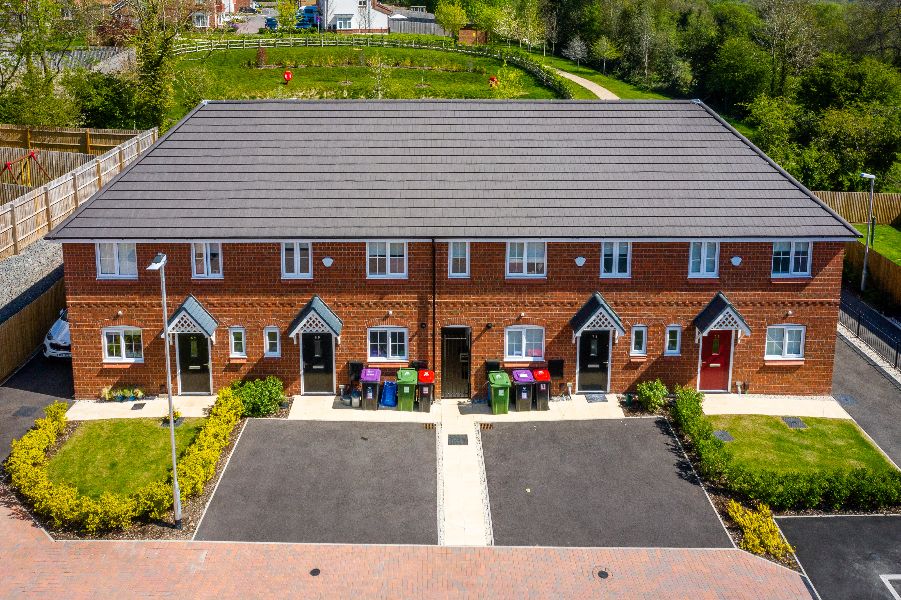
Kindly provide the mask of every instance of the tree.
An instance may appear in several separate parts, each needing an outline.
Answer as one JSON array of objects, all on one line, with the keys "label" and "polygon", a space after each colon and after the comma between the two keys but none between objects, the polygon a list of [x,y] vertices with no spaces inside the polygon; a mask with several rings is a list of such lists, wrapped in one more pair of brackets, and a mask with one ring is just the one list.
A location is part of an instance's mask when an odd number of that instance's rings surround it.
[{"label": "tree", "polygon": [[789,76],[793,75],[812,61],[816,52],[817,43],[811,8],[809,0],[757,0],[757,8],[762,18],[763,24],[760,36],[762,45],[769,51],[771,66],[770,93],[773,97],[783,95],[786,91],[786,82]]},{"label": "tree", "polygon": [[297,6],[295,0],[276,0],[276,4],[277,20],[279,28],[288,30],[292,30],[295,28],[297,20]]},{"label": "tree", "polygon": [[455,38],[457,38],[461,29],[467,24],[468,18],[464,9],[459,0],[439,0],[434,11],[436,22]]},{"label": "tree", "polygon": [[591,45],[590,54],[591,58],[596,62],[600,62],[602,66],[602,73],[606,74],[606,64],[608,60],[614,60],[620,57],[621,53],[615,42],[606,36],[602,35]]},{"label": "tree", "polygon": [[766,89],[770,76],[768,54],[752,41],[743,37],[730,37],[721,45],[711,66],[710,75],[707,87],[729,110],[744,112],[743,106],[749,104]]},{"label": "tree", "polygon": [[563,51],[563,55],[571,60],[575,61],[578,65],[581,61],[586,59],[587,55],[587,49],[585,44],[577,33],[573,38],[572,37],[566,45]]}]

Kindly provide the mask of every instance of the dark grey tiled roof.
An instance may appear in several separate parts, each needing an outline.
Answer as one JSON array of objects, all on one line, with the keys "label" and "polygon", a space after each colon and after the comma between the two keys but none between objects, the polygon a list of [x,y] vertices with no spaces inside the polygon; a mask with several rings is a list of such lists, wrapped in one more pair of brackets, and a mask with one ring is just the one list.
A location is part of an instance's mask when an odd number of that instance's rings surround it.
[{"label": "dark grey tiled roof", "polygon": [[706,334],[711,327],[717,322],[724,313],[730,310],[735,319],[735,323],[745,334],[750,335],[751,330],[744,318],[735,307],[722,292],[718,292],[715,296],[701,312],[694,318],[694,325],[702,334]]},{"label": "dark grey tiled roof", "polygon": [[288,331],[289,337],[297,334],[300,326],[307,318],[311,314],[317,315],[336,336],[340,336],[343,326],[343,322],[318,295],[314,295],[311,299],[301,310],[289,326]]},{"label": "dark grey tiled roof", "polygon": [[139,240],[346,238],[503,238],[510,237],[563,238],[776,238],[780,237],[853,238],[857,233],[703,105],[688,101],[440,101],[228,101],[203,104],[50,235],[61,241],[113,238]]},{"label": "dark grey tiled roof", "polygon": [[617,313],[612,309],[599,292],[594,292],[585,303],[570,320],[570,324],[574,333],[580,332],[594,317],[599,312],[603,311],[610,319],[621,335],[625,333],[625,330],[621,320]]},{"label": "dark grey tiled roof", "polygon": [[173,314],[168,323],[169,329],[178,319],[182,313],[186,313],[208,337],[212,337],[218,325],[217,321],[193,295],[188,295],[182,303]]}]

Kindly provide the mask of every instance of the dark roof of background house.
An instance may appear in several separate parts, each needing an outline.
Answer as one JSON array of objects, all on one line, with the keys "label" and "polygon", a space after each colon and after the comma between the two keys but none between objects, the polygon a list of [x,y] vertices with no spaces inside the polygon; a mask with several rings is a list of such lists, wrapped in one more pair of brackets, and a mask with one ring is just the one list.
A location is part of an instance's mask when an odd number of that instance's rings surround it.
[{"label": "dark roof of background house", "polygon": [[277,101],[212,101],[198,107],[52,233],[51,240],[78,241],[113,238],[139,240],[341,238],[634,238],[854,238],[858,233],[705,106],[691,101]]}]

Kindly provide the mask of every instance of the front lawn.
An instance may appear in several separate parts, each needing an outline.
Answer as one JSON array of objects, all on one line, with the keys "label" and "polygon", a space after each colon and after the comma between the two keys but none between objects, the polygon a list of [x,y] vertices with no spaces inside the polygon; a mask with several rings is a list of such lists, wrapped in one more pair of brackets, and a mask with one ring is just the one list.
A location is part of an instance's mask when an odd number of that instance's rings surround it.
[{"label": "front lawn", "polygon": [[894,468],[864,436],[852,420],[802,417],[807,429],[792,430],[779,417],[752,415],[717,415],[708,417],[716,430],[727,430],[735,439],[725,445],[734,452],[734,461],[752,471],[772,470],[779,473],[832,471],[842,469],[868,468],[879,471]]},{"label": "front lawn", "polygon": [[[901,266],[901,230],[886,224],[876,224],[874,236],[873,249],[895,263]],[[866,242],[865,238],[867,229],[867,224],[853,224],[864,237],[859,240],[862,244]]]},{"label": "front lawn", "polygon": [[[76,486],[81,494],[97,498],[106,491],[127,496],[149,483],[166,480],[171,463],[171,453],[168,427],[160,427],[161,419],[115,419],[83,422],[49,461],[48,473],[54,484],[64,483]],[[176,445],[180,456],[195,437],[206,419],[200,418],[190,418],[176,429]]]}]

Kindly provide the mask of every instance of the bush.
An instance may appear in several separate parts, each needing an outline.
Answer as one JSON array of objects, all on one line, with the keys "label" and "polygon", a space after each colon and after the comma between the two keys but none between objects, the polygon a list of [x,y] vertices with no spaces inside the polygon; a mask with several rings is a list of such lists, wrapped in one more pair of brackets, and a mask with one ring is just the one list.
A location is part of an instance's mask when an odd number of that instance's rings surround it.
[{"label": "bush", "polygon": [[273,414],[279,407],[284,398],[284,386],[281,380],[273,376],[269,376],[265,379],[258,379],[251,381],[237,381],[232,383],[231,390],[235,393],[242,403],[244,408],[244,416],[255,417],[261,417]]},{"label": "bush", "polygon": [[769,507],[764,504],[758,503],[755,510],[747,509],[735,501],[731,499],[727,506],[727,513],[741,529],[743,533],[740,548],[759,555],[767,553],[779,559],[783,559],[794,550],[782,536],[774,520]]},{"label": "bush", "polygon": [[667,389],[660,379],[656,379],[654,382],[648,381],[640,383],[636,386],[637,395],[637,399],[642,408],[649,412],[657,412],[663,407],[664,401],[668,393]]}]

